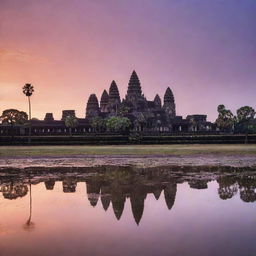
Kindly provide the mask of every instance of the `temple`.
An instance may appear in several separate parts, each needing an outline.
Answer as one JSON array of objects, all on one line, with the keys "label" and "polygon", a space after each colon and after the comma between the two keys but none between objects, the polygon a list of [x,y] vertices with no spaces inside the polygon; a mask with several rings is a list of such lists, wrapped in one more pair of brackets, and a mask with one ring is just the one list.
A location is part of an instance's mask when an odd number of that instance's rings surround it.
[{"label": "temple", "polygon": [[114,116],[123,116],[128,118],[132,123],[132,127],[134,131],[155,132],[165,132],[169,133],[176,132],[185,132],[208,131],[213,130],[213,124],[206,120],[207,115],[188,115],[186,119],[176,115],[176,107],[174,95],[170,87],[166,89],[163,99],[163,105],[160,97],[157,93],[152,101],[146,99],[146,98],[142,92],[141,84],[136,71],[133,71],[128,84],[127,92],[123,100],[121,100],[118,87],[115,81],[110,84],[109,91],[104,90],[101,97],[99,106],[98,100],[95,94],[90,95],[87,103],[86,112],[86,118],[90,124],[93,118],[98,117],[105,119]]},{"label": "temple", "polygon": [[[108,90],[103,91],[99,100],[96,94],[92,93],[89,97],[86,106],[85,114],[84,118],[77,118],[78,121],[76,126],[71,128],[72,133],[79,135],[90,133],[107,133],[111,131],[106,127],[102,127],[98,130],[95,126],[95,119],[107,121],[110,117],[126,117],[130,122],[129,132],[138,132],[154,134],[164,133],[168,134],[177,133],[207,133],[216,131],[216,126],[212,123],[207,121],[207,116],[199,114],[193,115],[188,115],[185,119],[176,114],[176,107],[175,98],[172,89],[168,86],[162,99],[157,92],[153,100],[148,100],[143,93],[141,83],[136,71],[133,71],[130,77],[125,97],[121,99],[117,83],[113,80],[110,85]],[[32,120],[32,135],[58,135],[70,133],[65,123],[67,116],[76,116],[75,110],[63,110],[61,120],[54,120],[53,113],[46,113],[44,120]],[[16,127],[15,132],[3,123],[0,127],[0,135],[10,135],[10,133],[15,133],[15,135],[24,135],[28,133],[28,127]],[[117,133],[121,131],[114,131]]]}]

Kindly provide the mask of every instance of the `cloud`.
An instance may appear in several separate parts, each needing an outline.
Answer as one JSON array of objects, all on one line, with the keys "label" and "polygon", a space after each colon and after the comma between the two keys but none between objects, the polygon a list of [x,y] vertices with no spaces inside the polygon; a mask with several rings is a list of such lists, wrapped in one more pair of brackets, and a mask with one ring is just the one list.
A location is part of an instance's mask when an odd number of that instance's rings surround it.
[{"label": "cloud", "polygon": [[21,50],[17,50],[7,49],[2,48],[1,50],[0,48],[0,60],[5,61],[15,61],[26,63],[32,62],[35,63],[43,63],[47,62],[47,59],[40,56],[29,53]]}]

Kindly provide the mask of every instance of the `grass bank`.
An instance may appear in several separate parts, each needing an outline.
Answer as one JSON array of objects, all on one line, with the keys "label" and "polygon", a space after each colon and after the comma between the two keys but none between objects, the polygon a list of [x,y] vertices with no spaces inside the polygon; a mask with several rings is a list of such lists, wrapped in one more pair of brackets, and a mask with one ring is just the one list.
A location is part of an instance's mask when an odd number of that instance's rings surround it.
[{"label": "grass bank", "polygon": [[34,157],[56,156],[60,157],[80,155],[88,156],[97,155],[135,155],[133,156],[142,155],[171,155],[176,156],[193,155],[204,154],[206,155],[210,154],[231,155],[251,155],[249,156],[255,155],[256,158],[256,145],[246,145],[243,144],[239,145],[148,145],[108,146],[0,146],[0,157]]}]

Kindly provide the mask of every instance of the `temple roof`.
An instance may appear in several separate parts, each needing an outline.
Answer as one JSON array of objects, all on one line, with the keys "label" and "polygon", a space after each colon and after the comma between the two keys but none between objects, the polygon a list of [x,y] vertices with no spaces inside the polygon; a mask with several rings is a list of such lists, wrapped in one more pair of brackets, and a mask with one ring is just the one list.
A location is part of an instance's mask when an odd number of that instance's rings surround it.
[{"label": "temple roof", "polygon": [[104,103],[108,103],[109,99],[109,96],[106,90],[104,90],[102,94],[100,102],[101,104]]},{"label": "temple roof", "polygon": [[89,97],[87,105],[90,104],[97,104],[98,106],[98,99],[96,95],[95,94],[91,94]]},{"label": "temple roof", "polygon": [[161,107],[161,99],[159,95],[157,93],[154,99],[154,103],[159,106]]},{"label": "temple roof", "polygon": [[141,90],[140,81],[136,72],[137,71],[133,71],[128,84],[128,89],[127,93],[128,95],[131,94],[136,94],[141,95],[142,91]]},{"label": "temple roof", "polygon": [[154,101],[159,101],[160,100],[161,102],[161,99],[159,95],[157,93],[154,99]]},{"label": "temple roof", "polygon": [[54,121],[53,113],[46,113],[45,116],[44,121],[49,122]]},{"label": "temple roof", "polygon": [[71,116],[75,117],[75,110],[63,110],[62,112],[62,116],[61,120],[64,121],[65,121],[65,120],[67,116]]},{"label": "temple roof", "polygon": [[120,102],[120,96],[118,88],[116,82],[113,80],[110,86],[109,91],[109,99],[110,101],[114,99],[114,100],[118,99]]},{"label": "temple roof", "polygon": [[164,103],[174,103],[174,98],[172,90],[171,90],[169,86],[166,90],[164,97]]},{"label": "temple roof", "polygon": [[86,108],[86,115],[88,118],[88,116],[93,114],[89,112],[94,111],[98,112],[99,110],[99,105],[97,97],[95,94],[91,94],[88,100]]}]

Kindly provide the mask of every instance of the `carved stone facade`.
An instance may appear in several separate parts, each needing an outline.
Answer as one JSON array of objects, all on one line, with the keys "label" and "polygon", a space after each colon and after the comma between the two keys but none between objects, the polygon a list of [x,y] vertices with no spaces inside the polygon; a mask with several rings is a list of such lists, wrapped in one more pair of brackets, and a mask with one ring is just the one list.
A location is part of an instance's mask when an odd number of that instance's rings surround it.
[{"label": "carved stone facade", "polygon": [[[62,116],[61,120],[64,121],[65,121],[66,117],[69,116],[75,116],[75,110],[63,110],[62,112]],[[53,113],[47,113],[49,115]]]}]

